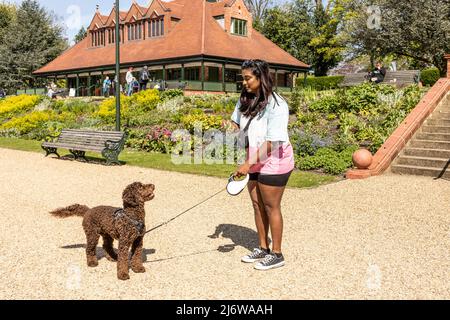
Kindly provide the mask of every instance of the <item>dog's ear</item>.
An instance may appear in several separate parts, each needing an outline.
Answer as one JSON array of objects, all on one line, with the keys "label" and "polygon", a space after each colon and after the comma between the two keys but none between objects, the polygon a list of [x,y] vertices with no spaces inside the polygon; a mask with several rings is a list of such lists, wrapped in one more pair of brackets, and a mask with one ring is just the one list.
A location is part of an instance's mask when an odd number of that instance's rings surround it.
[{"label": "dog's ear", "polygon": [[142,186],[142,183],[138,182],[134,182],[126,187],[122,194],[123,204],[124,207],[135,207],[139,205],[139,203],[143,202],[143,200],[139,190]]}]

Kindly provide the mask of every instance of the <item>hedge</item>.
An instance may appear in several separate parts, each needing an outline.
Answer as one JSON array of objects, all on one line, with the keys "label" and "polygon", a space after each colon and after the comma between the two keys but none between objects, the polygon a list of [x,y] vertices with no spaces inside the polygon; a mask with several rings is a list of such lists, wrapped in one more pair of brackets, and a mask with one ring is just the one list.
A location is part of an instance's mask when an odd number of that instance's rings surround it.
[{"label": "hedge", "polygon": [[311,87],[312,89],[319,90],[337,89],[344,79],[344,76],[325,76],[323,77],[308,77],[306,80],[306,84],[304,79],[302,78],[298,78],[296,83],[298,87]]},{"label": "hedge", "polygon": [[438,69],[436,68],[430,68],[422,71],[421,70],[420,78],[424,86],[433,86],[440,78],[440,73]]}]

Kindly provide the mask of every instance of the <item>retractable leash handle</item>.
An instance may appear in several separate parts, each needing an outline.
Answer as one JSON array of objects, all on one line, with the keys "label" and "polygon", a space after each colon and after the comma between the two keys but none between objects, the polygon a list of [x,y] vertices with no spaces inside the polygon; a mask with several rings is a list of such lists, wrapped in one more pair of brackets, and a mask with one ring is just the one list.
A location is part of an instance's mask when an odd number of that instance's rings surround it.
[{"label": "retractable leash handle", "polygon": [[250,177],[248,173],[245,178],[242,180],[235,180],[236,176],[233,174],[229,177],[226,189],[229,195],[236,196],[238,195],[244,190],[248,183]]}]

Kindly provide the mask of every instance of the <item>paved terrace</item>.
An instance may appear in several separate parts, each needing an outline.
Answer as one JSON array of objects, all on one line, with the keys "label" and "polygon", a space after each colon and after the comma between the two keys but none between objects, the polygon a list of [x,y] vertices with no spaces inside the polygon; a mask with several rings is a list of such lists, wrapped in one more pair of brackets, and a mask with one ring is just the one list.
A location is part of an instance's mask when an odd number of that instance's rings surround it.
[{"label": "paved terrace", "polygon": [[[225,186],[226,180],[124,166],[112,167],[46,158],[41,154],[1,149],[0,156],[0,229],[0,299],[300,299],[450,299],[450,182],[426,177],[402,176],[388,174],[363,180],[348,180],[312,189],[287,189],[283,204],[285,226],[283,247],[287,264],[282,268],[264,272],[254,270],[251,265],[241,263],[239,259],[256,245],[252,209],[246,192],[235,198],[222,193],[201,206],[147,235],[144,241],[146,274],[135,274],[130,270],[131,279],[125,282],[116,280],[116,265],[102,258],[97,268],[87,268],[85,260],[85,238],[80,218],[56,219],[47,213],[57,207],[78,203],[90,206],[103,205],[121,206],[121,194],[124,187],[134,181],[153,182],[156,186],[156,198],[146,205],[146,225],[151,227],[165,221],[206,198]],[[98,256],[104,255],[99,243]],[[216,233],[217,238],[207,237]]]}]

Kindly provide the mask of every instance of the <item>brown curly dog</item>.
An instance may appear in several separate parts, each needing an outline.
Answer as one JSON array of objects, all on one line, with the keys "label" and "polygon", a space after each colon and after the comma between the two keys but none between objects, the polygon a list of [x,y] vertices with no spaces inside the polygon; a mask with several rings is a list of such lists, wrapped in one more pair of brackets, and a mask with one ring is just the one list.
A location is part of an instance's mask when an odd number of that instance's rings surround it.
[{"label": "brown curly dog", "polygon": [[[134,272],[139,273],[146,272],[142,262],[142,257],[143,237],[145,233],[145,216],[144,203],[153,199],[155,187],[153,184],[143,184],[139,182],[134,182],[126,187],[122,194],[123,202],[123,209],[109,206],[99,206],[91,209],[83,205],[75,204],[65,208],[59,208],[49,213],[55,216],[61,218],[72,216],[83,216],[83,228],[85,232],[87,240],[86,253],[88,266],[93,267],[98,265],[96,253],[96,248],[100,235],[103,239],[103,248],[106,254],[106,258],[111,261],[118,261],[117,266],[117,275],[120,280],[129,280],[128,252],[131,245],[131,268]],[[118,256],[113,248],[113,243],[114,239],[119,240]]]}]

